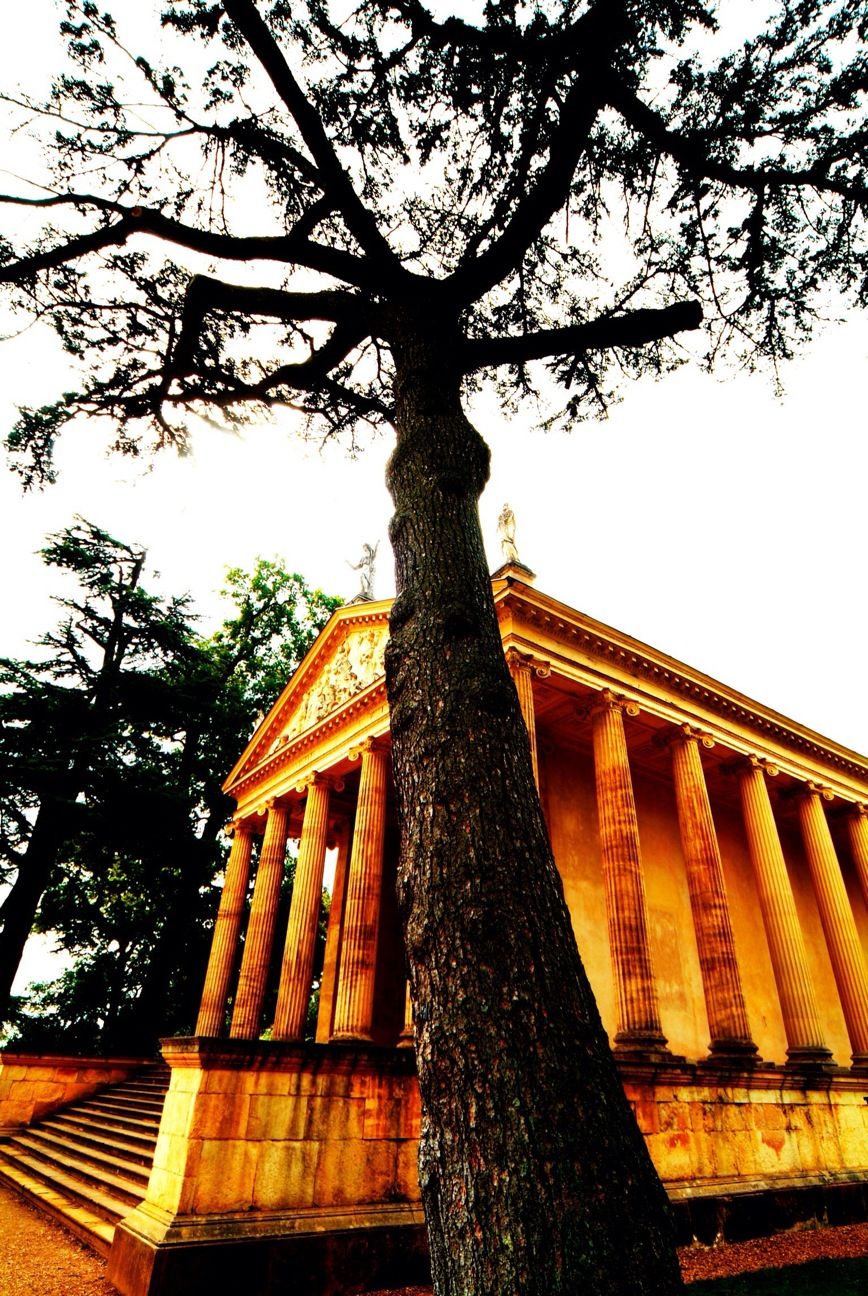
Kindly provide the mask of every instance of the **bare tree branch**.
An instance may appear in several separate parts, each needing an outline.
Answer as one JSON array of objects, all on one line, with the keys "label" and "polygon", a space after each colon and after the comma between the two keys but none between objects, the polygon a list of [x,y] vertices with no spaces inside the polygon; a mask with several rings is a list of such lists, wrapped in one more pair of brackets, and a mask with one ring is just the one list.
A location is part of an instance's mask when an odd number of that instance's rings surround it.
[{"label": "bare tree branch", "polygon": [[513,337],[475,339],[465,342],[462,353],[464,372],[483,368],[598,350],[640,346],[670,337],[679,332],[699,328],[703,319],[700,303],[687,301],[658,309],[638,309],[622,316],[603,317],[581,324],[555,329],[538,331]]},{"label": "bare tree branch", "polygon": [[374,217],[359,198],[326,133],[319,115],[304,94],[278,45],[252,0],[224,0],[224,9],[245,39],[271,80],[277,93],[290,112],[316,164],[323,186],[339,210],[350,232],[375,264],[393,280],[400,280],[408,275],[380,230]]},{"label": "bare tree branch", "polygon": [[315,204],[291,233],[278,236],[234,236],[198,229],[151,209],[121,204],[95,195],[69,194],[37,198],[0,194],[0,203],[45,208],[66,206],[81,210],[93,209],[119,215],[121,220],[47,250],[0,266],[0,282],[18,282],[41,270],[68,263],[96,250],[124,244],[134,234],[148,234],[187,249],[233,261],[265,260],[302,266],[361,287],[369,287],[375,279],[374,271],[353,253],[313,242],[305,231],[324,217],[326,209],[322,203]]}]

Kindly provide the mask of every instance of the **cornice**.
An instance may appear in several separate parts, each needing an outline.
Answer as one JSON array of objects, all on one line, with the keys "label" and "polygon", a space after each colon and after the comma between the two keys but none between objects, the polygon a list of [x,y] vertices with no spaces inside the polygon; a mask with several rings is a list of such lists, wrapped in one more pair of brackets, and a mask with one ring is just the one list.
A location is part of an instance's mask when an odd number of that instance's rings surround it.
[{"label": "cornice", "polygon": [[829,740],[667,655],[520,582],[510,579],[500,583],[494,594],[500,620],[513,618],[557,642],[579,650],[592,660],[616,666],[622,671],[702,706],[726,721],[735,721],[801,753],[817,758],[864,781],[868,778],[868,759]]}]

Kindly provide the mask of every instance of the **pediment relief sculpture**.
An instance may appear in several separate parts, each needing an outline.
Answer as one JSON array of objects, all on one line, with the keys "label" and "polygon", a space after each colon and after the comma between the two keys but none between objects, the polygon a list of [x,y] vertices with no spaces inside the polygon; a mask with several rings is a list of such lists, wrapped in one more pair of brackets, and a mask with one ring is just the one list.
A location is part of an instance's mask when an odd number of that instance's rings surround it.
[{"label": "pediment relief sculpture", "polygon": [[300,733],[314,726],[373,682],[384,673],[384,652],[389,630],[383,625],[368,628],[349,634],[323,663],[319,676],[306,690],[270,748],[272,752]]}]

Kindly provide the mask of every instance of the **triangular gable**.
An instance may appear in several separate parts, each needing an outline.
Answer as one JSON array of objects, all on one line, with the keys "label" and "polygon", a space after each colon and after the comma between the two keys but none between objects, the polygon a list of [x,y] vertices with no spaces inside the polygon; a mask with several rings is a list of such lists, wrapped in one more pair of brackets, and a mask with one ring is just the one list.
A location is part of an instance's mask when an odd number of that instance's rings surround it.
[{"label": "triangular gable", "polygon": [[247,747],[224,785],[229,788],[267,757],[303,733],[319,725],[346,703],[383,676],[385,647],[388,639],[388,612],[392,601],[373,604],[359,604],[338,609],[317,639],[271,710],[256,729]]}]

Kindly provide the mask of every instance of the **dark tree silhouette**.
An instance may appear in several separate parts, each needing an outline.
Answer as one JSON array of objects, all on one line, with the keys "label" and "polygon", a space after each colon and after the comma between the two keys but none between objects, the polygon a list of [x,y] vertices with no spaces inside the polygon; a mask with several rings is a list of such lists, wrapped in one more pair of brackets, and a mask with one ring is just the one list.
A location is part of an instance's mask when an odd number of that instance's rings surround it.
[{"label": "dark tree silhouette", "polygon": [[565,419],[599,408],[618,379],[678,362],[680,335],[705,323],[706,357],[776,362],[809,333],[829,285],[865,297],[865,7],[809,0],[738,10],[754,33],[717,34],[712,12],[697,0],[550,0],[470,6],[471,18],[441,17],[418,0],[363,0],[351,10],[320,0],[177,2],[163,16],[168,55],[157,59],[138,28],[127,35],[96,5],[69,0],[66,26],[71,60],[43,104],[17,99],[54,131],[51,192],[17,191],[3,199],[52,221],[31,244],[4,243],[1,273],[22,310],[49,319],[81,366],[82,383],[59,402],[25,410],[9,441],[31,478],[50,473],[50,448],[66,420],[82,412],[115,419],[119,449],[183,440],[184,411],[206,406],[238,419],[290,402],[329,434],[353,436],[360,423],[392,423],[397,441],[388,471],[398,592],[386,665],[402,837],[399,886],[417,1024],[417,1056],[424,1112],[420,1171],[438,1293],[664,1293],[678,1286],[662,1193],[624,1102],[577,952],[535,793],[525,732],[498,638],[476,507],[488,473],[488,449],[463,412],[466,393],[492,372],[506,401],[519,401],[546,371],[563,390]]}]

